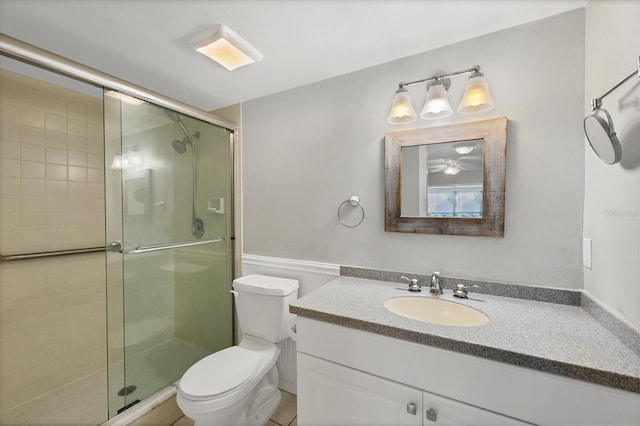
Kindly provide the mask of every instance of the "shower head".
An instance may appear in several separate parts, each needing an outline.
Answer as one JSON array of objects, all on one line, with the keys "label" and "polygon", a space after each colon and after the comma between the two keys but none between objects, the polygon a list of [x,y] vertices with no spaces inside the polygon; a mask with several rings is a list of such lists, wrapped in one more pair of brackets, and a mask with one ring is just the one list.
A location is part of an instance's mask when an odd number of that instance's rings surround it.
[{"label": "shower head", "polygon": [[191,143],[190,139],[189,139],[185,137],[182,141],[178,140],[173,140],[172,145],[173,149],[179,154],[184,154],[186,151],[186,146]]},{"label": "shower head", "polygon": [[[178,124],[182,131],[189,140],[190,141],[194,140],[193,139],[192,137],[189,133],[182,121],[179,114],[177,112],[170,110],[165,109],[164,111],[167,117],[172,121],[177,124]],[[175,141],[179,143],[181,141]]]}]

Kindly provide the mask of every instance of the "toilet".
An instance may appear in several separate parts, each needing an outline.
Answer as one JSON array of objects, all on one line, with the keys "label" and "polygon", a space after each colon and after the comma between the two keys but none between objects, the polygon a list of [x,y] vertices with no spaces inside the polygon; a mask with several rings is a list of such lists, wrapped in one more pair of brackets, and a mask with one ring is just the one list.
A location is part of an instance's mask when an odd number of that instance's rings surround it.
[{"label": "toilet", "polygon": [[177,395],[177,403],[185,415],[195,421],[195,426],[226,425],[264,425],[280,403],[279,376],[276,364],[280,351],[276,343],[289,338],[289,325],[292,315],[288,311],[290,303],[296,300],[299,284],[297,280],[260,275],[250,275],[234,280],[232,292],[235,298],[238,319],[242,337],[239,344],[207,356],[190,367],[181,378]]}]

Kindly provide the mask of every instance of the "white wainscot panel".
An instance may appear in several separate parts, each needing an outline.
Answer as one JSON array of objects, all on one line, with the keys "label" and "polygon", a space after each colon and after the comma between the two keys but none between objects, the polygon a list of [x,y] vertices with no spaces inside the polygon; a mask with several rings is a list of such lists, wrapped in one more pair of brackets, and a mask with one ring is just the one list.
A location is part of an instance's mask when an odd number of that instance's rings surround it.
[{"label": "white wainscot panel", "polygon": [[[242,258],[242,271],[244,276],[253,274],[257,274],[280,277],[298,280],[300,285],[298,297],[301,297],[317,289],[340,275],[340,265],[308,261],[244,254]],[[277,364],[280,376],[280,388],[292,393],[297,394],[297,380],[296,343],[290,338],[278,344],[281,350],[280,357]]]}]

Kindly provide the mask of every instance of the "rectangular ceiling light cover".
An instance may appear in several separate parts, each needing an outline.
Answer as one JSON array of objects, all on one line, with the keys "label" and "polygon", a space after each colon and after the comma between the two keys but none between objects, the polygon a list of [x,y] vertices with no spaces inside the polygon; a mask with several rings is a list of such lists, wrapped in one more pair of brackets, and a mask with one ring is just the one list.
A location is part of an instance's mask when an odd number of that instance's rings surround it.
[{"label": "rectangular ceiling light cover", "polygon": [[189,42],[191,46],[201,53],[212,59],[231,71],[237,68],[262,60],[263,56],[260,52],[240,36],[224,25],[217,24],[202,31],[193,37]]}]

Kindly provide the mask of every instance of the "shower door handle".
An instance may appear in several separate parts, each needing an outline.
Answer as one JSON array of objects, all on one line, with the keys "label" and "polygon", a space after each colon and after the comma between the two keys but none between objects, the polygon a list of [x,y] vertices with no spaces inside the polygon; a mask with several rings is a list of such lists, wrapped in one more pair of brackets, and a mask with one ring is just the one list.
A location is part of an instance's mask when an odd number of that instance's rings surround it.
[{"label": "shower door handle", "polygon": [[146,246],[140,246],[133,249],[121,251],[125,254],[135,254],[151,252],[163,250],[173,249],[185,247],[189,247],[220,242],[225,241],[225,238],[221,237],[215,239],[192,241],[186,241],[180,242],[159,244]]}]

